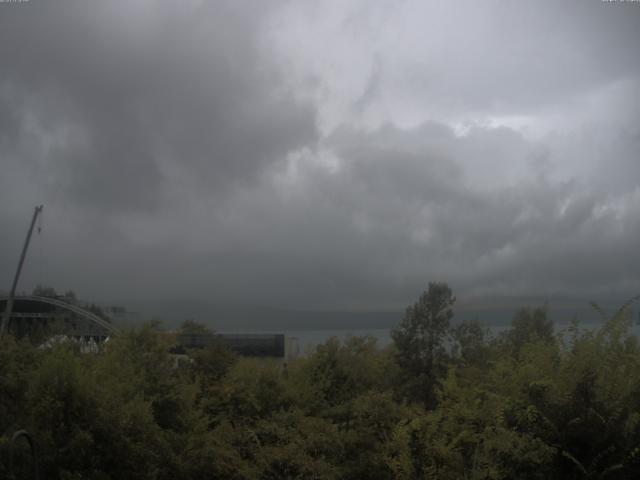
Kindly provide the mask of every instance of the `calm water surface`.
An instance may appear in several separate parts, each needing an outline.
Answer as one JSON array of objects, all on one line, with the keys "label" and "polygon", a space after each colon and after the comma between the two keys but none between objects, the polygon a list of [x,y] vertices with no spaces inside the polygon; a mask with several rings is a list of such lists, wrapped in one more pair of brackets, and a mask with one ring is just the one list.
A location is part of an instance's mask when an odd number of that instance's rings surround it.
[{"label": "calm water surface", "polygon": [[[322,344],[332,337],[336,337],[343,341],[350,337],[357,336],[369,336],[375,338],[379,347],[384,347],[388,345],[392,342],[390,329],[336,329],[332,330],[293,330],[281,332],[270,331],[232,332],[235,333],[284,333],[287,338],[296,338],[300,354],[310,353],[316,346]],[[488,328],[491,335],[495,337],[510,326],[489,326]],[[594,329],[602,326],[602,323],[585,323],[580,325],[585,329]],[[636,323],[632,326],[632,331],[636,336],[640,337],[640,324]],[[556,324],[555,329],[556,333],[566,329],[570,324]]]}]

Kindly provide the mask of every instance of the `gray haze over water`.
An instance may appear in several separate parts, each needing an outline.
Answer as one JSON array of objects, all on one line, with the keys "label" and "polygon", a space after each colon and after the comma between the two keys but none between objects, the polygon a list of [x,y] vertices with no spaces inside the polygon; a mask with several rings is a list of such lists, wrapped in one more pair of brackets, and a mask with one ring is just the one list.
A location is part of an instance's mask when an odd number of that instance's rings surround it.
[{"label": "gray haze over water", "polygon": [[591,0],[507,2],[344,1],[308,2],[190,1],[33,1],[0,5],[0,288],[8,291],[33,205],[45,204],[42,234],[34,238],[20,288],[28,291],[41,282],[98,301],[188,300],[279,309],[400,312],[433,280],[447,280],[461,300],[491,296],[571,296],[581,301],[627,297],[640,292],[640,3]]}]

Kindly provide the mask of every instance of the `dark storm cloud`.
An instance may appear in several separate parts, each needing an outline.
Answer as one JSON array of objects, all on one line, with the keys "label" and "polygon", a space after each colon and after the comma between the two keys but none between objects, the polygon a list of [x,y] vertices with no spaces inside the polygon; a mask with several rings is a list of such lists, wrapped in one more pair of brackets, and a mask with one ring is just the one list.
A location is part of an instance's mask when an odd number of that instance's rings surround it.
[{"label": "dark storm cloud", "polygon": [[[249,292],[255,301],[298,306],[365,308],[369,305],[398,308],[415,296],[430,279],[443,278],[464,294],[502,293],[547,295],[553,293],[599,295],[627,293],[638,287],[637,270],[640,266],[633,250],[640,231],[638,191],[600,193],[581,181],[556,181],[533,169],[528,177],[509,183],[502,181],[489,186],[465,174],[463,166],[472,161],[484,165],[494,165],[495,144],[509,145],[510,161],[529,159],[535,167],[542,146],[504,129],[486,129],[458,138],[451,128],[433,122],[414,129],[402,130],[389,126],[368,132],[346,127],[322,143],[317,151],[309,150],[292,159],[287,167],[278,166],[260,185],[230,201],[228,212],[223,208],[217,222],[218,252],[195,255],[190,273],[204,279],[207,271],[222,271],[211,290],[239,301]],[[330,160],[335,154],[341,160],[336,165]],[[551,163],[555,154],[546,152]]]},{"label": "dark storm cloud", "polygon": [[[53,3],[37,3],[19,8],[3,8],[0,48],[3,65],[1,79],[6,94],[2,98],[3,125],[21,126],[20,131],[4,132],[3,149],[11,149],[20,164],[33,160],[23,150],[25,142],[43,142],[43,136],[53,136],[56,143],[47,151],[46,170],[66,173],[66,178],[56,173],[55,189],[62,189],[71,201],[92,205],[101,210],[125,211],[157,208],[174,163],[194,181],[189,187],[216,190],[250,178],[291,149],[314,139],[313,111],[276,92],[277,71],[259,57],[260,25],[265,13],[261,7],[224,2],[207,3],[197,6],[172,2],[147,3],[66,1]],[[30,130],[28,122],[36,123]]]},{"label": "dark storm cloud", "polygon": [[640,232],[640,117],[640,67],[635,50],[640,29],[640,7],[592,2],[528,2],[517,7],[500,2],[328,2],[324,4],[291,2],[32,2],[0,5],[0,153],[2,157],[0,263],[4,285],[9,285],[32,204],[45,203],[45,232],[35,240],[22,284],[28,288],[39,281],[38,264],[44,258],[45,281],[96,298],[201,298],[307,308],[402,308],[433,279],[448,280],[459,294],[628,294],[640,290],[640,265],[635,251]]}]

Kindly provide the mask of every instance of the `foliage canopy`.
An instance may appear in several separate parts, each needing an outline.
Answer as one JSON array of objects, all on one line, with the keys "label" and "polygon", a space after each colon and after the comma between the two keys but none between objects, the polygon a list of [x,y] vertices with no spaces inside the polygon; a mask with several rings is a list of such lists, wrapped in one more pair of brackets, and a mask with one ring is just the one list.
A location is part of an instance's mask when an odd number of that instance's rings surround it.
[{"label": "foliage canopy", "polygon": [[[42,349],[7,336],[0,341],[0,478],[8,478],[9,438],[14,431],[26,427],[39,444],[41,477],[55,479],[461,479],[579,479],[588,478],[631,479],[640,476],[640,345],[630,329],[629,309],[620,310],[597,330],[584,330],[575,322],[565,331],[555,333],[544,309],[522,310],[515,317],[511,329],[494,339],[477,323],[450,325],[454,298],[447,284],[434,283],[408,311],[401,325],[393,333],[394,344],[381,350],[372,338],[331,339],[285,368],[274,361],[240,358],[217,345],[188,353],[190,361],[178,362],[170,355],[171,338],[152,324],[128,332],[110,341],[99,355],[83,354],[71,344]],[[200,329],[196,324],[186,324],[185,330]]]}]

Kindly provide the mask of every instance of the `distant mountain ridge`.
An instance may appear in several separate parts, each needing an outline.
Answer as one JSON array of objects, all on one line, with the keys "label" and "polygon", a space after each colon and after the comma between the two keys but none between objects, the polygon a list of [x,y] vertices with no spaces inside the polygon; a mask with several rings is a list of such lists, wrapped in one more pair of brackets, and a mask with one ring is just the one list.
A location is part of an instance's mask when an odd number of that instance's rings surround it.
[{"label": "distant mountain ridge", "polygon": [[[160,319],[167,328],[176,328],[184,319],[192,319],[203,323],[216,331],[340,330],[391,329],[398,325],[403,318],[404,310],[390,311],[310,310],[301,310],[263,306],[228,305],[204,300],[162,300],[156,301],[131,300],[116,302],[137,314],[129,317],[132,322],[137,323],[152,319]],[[519,308],[547,305],[550,317],[557,323],[567,323],[575,317],[585,323],[601,322],[601,316],[590,304],[588,300],[577,298],[503,297],[459,300],[454,310],[454,322],[476,320],[488,326],[508,326]],[[623,304],[625,300],[605,300],[596,302],[611,315]],[[638,316],[638,307],[634,305],[634,317]]]}]

